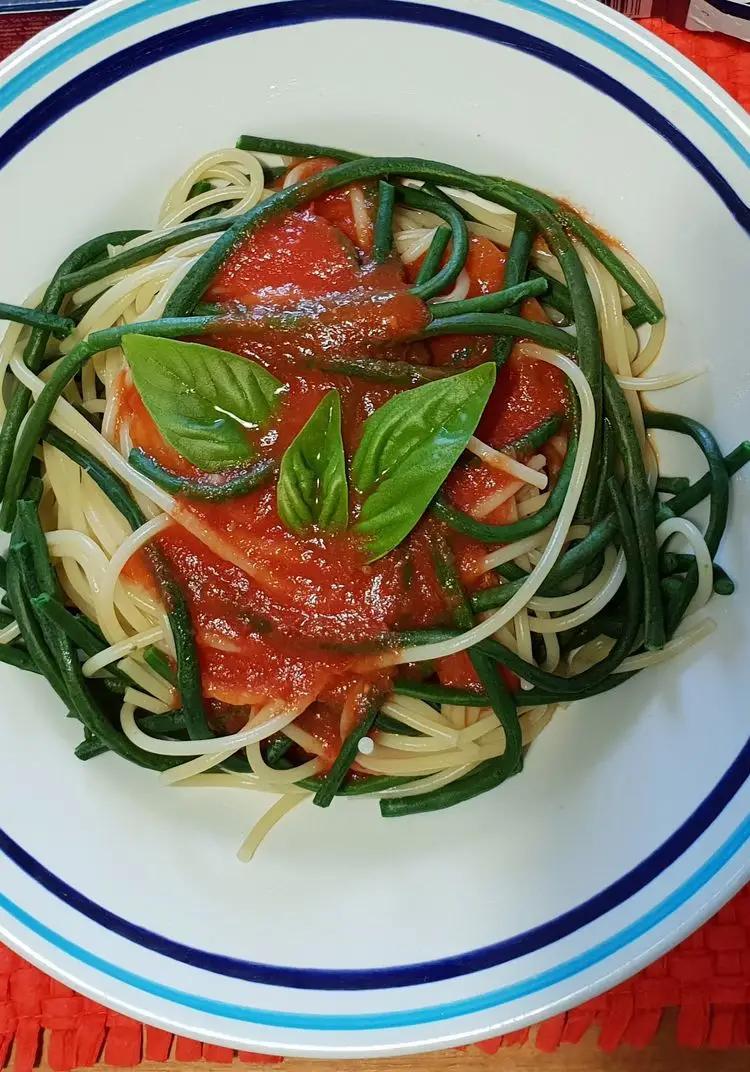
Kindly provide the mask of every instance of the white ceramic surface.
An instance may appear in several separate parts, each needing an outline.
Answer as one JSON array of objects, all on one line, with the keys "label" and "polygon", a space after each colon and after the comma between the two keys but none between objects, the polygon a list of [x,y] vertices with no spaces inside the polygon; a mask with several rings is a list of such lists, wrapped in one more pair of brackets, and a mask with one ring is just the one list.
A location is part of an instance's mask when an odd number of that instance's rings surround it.
[{"label": "white ceramic surface", "polygon": [[[716,909],[749,874],[749,554],[740,532],[750,507],[747,476],[736,481],[733,516],[720,559],[739,582],[738,596],[711,605],[720,628],[700,649],[609,694],[561,713],[532,748],[524,774],[499,790],[445,813],[386,823],[366,801],[297,810],[276,830],[250,867],[235,862],[235,846],[265,803],[252,794],[161,789],[151,775],[106,757],[83,766],[71,755],[78,733],[44,683],[0,666],[0,933],[13,947],[71,985],[144,1021],[243,1048],[281,1053],[375,1055],[451,1045],[517,1027],[589,998],[659,954]],[[230,8],[226,0],[108,0],[65,19],[0,67],[1,296],[19,302],[79,240],[116,226],[150,226],[168,183],[195,157],[248,131],[391,153],[422,155],[520,178],[578,202],[643,261],[663,286],[670,322],[662,369],[708,364],[711,375],[670,392],[665,404],[705,419],[729,450],[750,431],[747,325],[750,131],[742,111],[682,57],[605,7],[566,0],[437,0],[433,3],[277,3]],[[663,452],[667,469],[698,463],[691,450],[670,441]]]}]

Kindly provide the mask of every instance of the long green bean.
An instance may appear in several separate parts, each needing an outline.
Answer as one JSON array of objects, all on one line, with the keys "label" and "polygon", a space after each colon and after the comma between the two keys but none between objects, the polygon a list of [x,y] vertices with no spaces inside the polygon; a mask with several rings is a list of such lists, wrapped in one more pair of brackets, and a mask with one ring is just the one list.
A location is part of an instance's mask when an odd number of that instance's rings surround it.
[{"label": "long green bean", "polygon": [[417,286],[428,283],[436,274],[439,270],[443,256],[449,244],[451,235],[450,228],[445,226],[441,226],[436,229],[433,237],[422,264],[419,269],[416,279]]},{"label": "long green bean", "polygon": [[[84,243],[75,249],[62,263],[53,276],[46,290],[39,307],[40,311],[50,314],[58,314],[67,291],[61,278],[85,265],[96,261],[105,254],[111,242],[127,241],[143,233],[139,231],[120,231],[101,235]],[[31,395],[27,388],[17,382],[10,398],[0,434],[0,498],[4,498],[7,478],[13,456],[18,433],[27,411]],[[37,372],[43,364],[50,332],[40,328],[33,328],[23,352],[23,361],[32,372]]]},{"label": "long green bean", "polygon": [[431,301],[430,308],[434,319],[477,313],[498,312],[504,310],[517,311],[512,308],[523,299],[543,294],[547,288],[547,282],[541,278],[528,280],[512,286],[506,286],[501,290],[458,301],[448,302]]},{"label": "long green bean", "polygon": [[417,385],[454,375],[459,369],[437,367],[428,365],[420,365],[394,359],[381,359],[366,357],[351,358],[326,356],[314,362],[313,367],[338,374],[372,381],[410,385]]},{"label": "long green bean", "polygon": [[444,498],[440,497],[436,500],[433,509],[434,514],[453,528],[478,541],[488,543],[506,543],[525,538],[546,528],[559,514],[569,487],[576,456],[578,440],[575,428],[571,433],[566,454],[555,486],[543,506],[534,514],[521,520],[504,524],[493,524],[476,520],[468,514],[448,504]]},{"label": "long green bean", "polygon": [[[523,283],[527,276],[530,258],[537,231],[535,224],[523,216],[517,215],[513,233],[505,264],[504,286],[511,288]],[[498,366],[504,364],[511,354],[514,339],[507,337],[496,338],[493,350],[493,358]],[[520,298],[510,307],[509,312],[514,315],[520,315]]]},{"label": "long green bean", "polygon": [[[398,191],[399,199],[408,206],[427,211],[446,220],[450,227],[451,250],[445,265],[438,270],[439,264],[430,267],[428,277],[423,279],[421,270],[417,280],[417,284],[411,288],[412,293],[426,301],[453,285],[465,264],[469,246],[468,230],[462,213],[456,205],[448,199],[431,196],[422,190],[402,186]],[[432,252],[432,246],[423,266],[424,270]]]},{"label": "long green bean", "polygon": [[59,339],[65,338],[75,328],[72,319],[39,309],[35,309],[0,302],[0,319],[14,322],[46,331]]},{"label": "long green bean", "polygon": [[[706,458],[710,480],[710,513],[704,536],[712,558],[716,553],[726,526],[729,500],[729,474],[720,449],[715,437],[704,425],[693,419],[682,415],[647,410],[644,414],[644,421],[647,428],[667,430],[689,436],[699,447]],[[659,518],[671,516],[674,511],[674,501],[661,504],[658,513]]]},{"label": "long green bean", "polygon": [[[496,775],[506,778],[520,771],[523,764],[522,734],[515,701],[506,687],[487,655],[475,647],[468,651],[470,660],[493,710],[505,734],[505,751],[495,761]],[[474,616],[458,573],[450,546],[444,536],[436,535],[432,541],[432,552],[436,575],[453,621],[463,631],[471,629],[474,623]]]},{"label": "long green bean", "polygon": [[646,648],[658,649],[664,646],[665,638],[664,613],[659,582],[658,553],[656,542],[654,509],[640,445],[623,392],[611,370],[604,365],[604,389],[607,412],[612,424],[613,435],[624,467],[630,503],[630,507],[637,533],[643,567],[644,599],[644,634]]},{"label": "long green bean", "polygon": [[261,460],[223,480],[219,483],[204,477],[194,478],[182,476],[166,469],[138,447],[131,450],[128,459],[130,465],[157,485],[172,494],[195,500],[209,502],[222,502],[246,495],[269,481],[278,469],[278,463],[271,459]]},{"label": "long green bean", "polygon": [[20,526],[14,526],[8,557],[8,582],[7,595],[30,658],[39,673],[43,675],[66,706],[70,706],[67,692],[56,664],[30,602],[31,597],[34,593],[31,587],[31,576],[30,550],[20,530]]},{"label": "long green bean", "polygon": [[[163,596],[176,646],[177,664],[177,684],[181,697],[186,727],[192,739],[203,739],[213,736],[204,707],[196,646],[188,607],[184,596],[163,556],[155,548],[147,547],[146,552]],[[86,470],[134,529],[145,523],[146,518],[122,482],[84,449],[56,431],[48,434],[48,439],[74,459]]]},{"label": "long green bean", "polygon": [[[660,505],[660,519],[669,516],[669,513],[681,516],[697,505],[710,494],[712,485],[712,478],[709,471],[683,491],[678,493],[670,500]],[[723,459],[727,472],[730,477],[734,475],[744,467],[750,460],[750,441],[745,440],[741,443]]]},{"label": "long green bean", "polygon": [[381,701],[380,695],[369,696],[363,712],[357,724],[344,741],[334,762],[323,778],[313,797],[313,803],[321,807],[328,807],[341,786],[357,756],[359,743],[371,730],[377,717]]},{"label": "long green bean", "polygon": [[577,344],[576,337],[555,326],[528,320],[509,314],[476,313],[433,319],[423,330],[417,338],[429,339],[445,335],[490,335],[513,338],[526,338],[546,347],[566,353],[575,353]]},{"label": "long green bean", "polygon": [[[726,525],[729,501],[729,474],[717,442],[708,429],[693,419],[674,414],[648,411],[645,415],[646,427],[668,430],[687,435],[700,447],[707,461],[710,484],[710,496],[709,519],[703,536],[712,558],[716,554]],[[682,582],[668,593],[666,608],[666,628],[668,635],[672,635],[683,618],[698,587],[698,568],[694,562],[689,568]],[[657,517],[672,517],[673,505],[668,503],[660,506]]]},{"label": "long green bean", "polygon": [[390,183],[380,180],[378,186],[378,205],[374,227],[373,254],[373,260],[377,263],[384,263],[391,254],[393,242],[393,213],[395,198],[395,189]]},{"label": "long green bean", "polygon": [[[61,276],[60,285],[64,293],[70,293],[98,280],[156,256],[185,241],[210,234],[218,234],[228,229],[233,222],[233,218],[220,216],[191,221],[166,232],[157,234],[102,260],[68,271]],[[107,245],[126,245],[131,239],[123,237],[120,241],[113,241]],[[139,237],[148,232],[130,232],[131,238]]]},{"label": "long green bean", "polygon": [[336,160],[352,160],[357,158],[357,154],[327,146],[282,139],[243,134],[237,139],[236,147],[245,151],[270,153],[283,156],[298,157],[326,157]]},{"label": "long green bean", "polygon": [[573,308],[568,289],[565,285],[546,273],[533,267],[529,272],[529,278],[541,278],[547,283],[547,289],[542,300],[543,304],[555,310],[568,322],[573,322]]},{"label": "long green bean", "polygon": [[655,324],[663,319],[663,312],[611,248],[606,244],[592,227],[577,213],[568,206],[560,203],[537,189],[507,180],[500,180],[508,183],[519,191],[535,198],[560,219],[568,230],[576,235],[632,299],[636,307],[648,323]]}]

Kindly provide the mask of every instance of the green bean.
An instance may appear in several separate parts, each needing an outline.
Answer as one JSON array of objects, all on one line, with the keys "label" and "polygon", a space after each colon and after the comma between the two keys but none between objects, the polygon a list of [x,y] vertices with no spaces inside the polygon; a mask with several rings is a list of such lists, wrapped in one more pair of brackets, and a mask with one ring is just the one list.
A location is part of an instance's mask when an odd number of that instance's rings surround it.
[{"label": "green bean", "polygon": [[[514,229],[505,264],[504,279],[504,286],[513,288],[524,281],[527,276],[529,261],[537,231],[535,224],[531,220],[519,215],[516,219]],[[510,356],[513,345],[513,338],[507,337],[496,338],[493,350],[493,358],[498,366],[503,365]],[[520,315],[520,301],[517,301],[508,311],[514,315]]]},{"label": "green bean", "polygon": [[273,166],[261,163],[263,171],[264,177],[266,184],[273,183],[287,174],[290,166],[284,165]]},{"label": "green bean", "polygon": [[577,341],[576,337],[552,325],[540,323],[509,314],[474,313],[432,320],[416,338],[429,339],[445,335],[490,335],[529,339],[545,347],[568,353],[575,353]]},{"label": "green bean", "polygon": [[[468,654],[473,667],[490,701],[490,705],[505,733],[505,752],[495,762],[505,778],[521,771],[523,763],[522,735],[515,702],[488,657],[475,647],[469,649]],[[438,535],[432,539],[431,546],[436,575],[453,621],[463,632],[471,629],[474,623],[474,616],[457,571],[450,546],[444,536]]]},{"label": "green bean", "polygon": [[[712,477],[709,471],[684,491],[679,493],[672,499],[660,505],[660,520],[672,514],[676,516],[680,516],[686,513],[709,495],[712,487]],[[724,457],[724,464],[730,477],[734,475],[750,461],[750,441],[743,441],[734,450]],[[648,410],[644,416],[649,417]]]},{"label": "green bean", "polygon": [[673,495],[686,490],[690,485],[690,480],[686,477],[679,477],[659,476],[656,483],[655,492],[660,493]]},{"label": "green bean", "polygon": [[[89,240],[74,250],[62,263],[55,273],[45,292],[39,307],[43,313],[58,314],[66,293],[60,277],[104,255],[110,242],[127,240],[144,232],[126,231],[108,233]],[[26,414],[31,396],[27,388],[17,382],[8,405],[0,436],[0,498],[4,497],[7,477],[13,456],[17,436],[22,422]],[[32,329],[23,353],[23,361],[32,372],[38,372],[44,361],[49,335],[46,330]]]},{"label": "green bean", "polygon": [[558,413],[543,419],[531,430],[502,448],[504,452],[508,453],[512,452],[516,455],[530,453],[537,451],[557,432],[563,420],[563,414]]},{"label": "green bean", "polygon": [[138,506],[124,483],[99,460],[59,429],[49,426],[44,433],[44,439],[53,446],[79,465],[91,478],[111,501],[134,530],[140,527],[147,519]]},{"label": "green bean", "polygon": [[[58,627],[48,622],[45,635],[62,681],[70,706],[87,729],[117,754],[138,764],[152,769],[163,770],[175,765],[175,759],[146,752],[133,744],[111,722],[92,695],[77,658],[75,648],[69,637]],[[45,536],[40,523],[35,505],[23,501],[18,504],[18,523],[29,546],[33,560],[33,582],[29,590],[29,597],[44,592],[56,596],[57,581],[48,554]]]},{"label": "green bean", "polygon": [[[693,419],[673,414],[648,411],[644,416],[647,427],[673,431],[690,436],[698,445],[706,458],[710,483],[710,499],[709,518],[703,538],[713,559],[717,551],[727,522],[729,497],[729,475],[716,440],[707,428]],[[698,587],[698,565],[692,564],[681,584],[668,595],[665,612],[667,633],[671,636],[683,618]],[[676,496],[671,503],[661,504],[657,515],[659,519],[672,516]],[[681,494],[688,495],[689,488]]]},{"label": "green bean", "polygon": [[159,551],[147,549],[147,554],[158,583],[168,615],[175,646],[177,670],[177,686],[180,696],[186,730],[192,740],[203,740],[215,736],[209,724],[204,704],[197,648],[189,609],[184,595],[166,558]]},{"label": "green bean", "polygon": [[268,765],[274,768],[278,766],[280,760],[285,757],[287,753],[293,744],[291,739],[280,733],[270,741],[266,750],[265,761]]},{"label": "green bean", "polygon": [[144,649],[143,654],[144,661],[160,676],[175,687],[177,683],[177,677],[173,668],[169,660],[153,645],[149,645]]},{"label": "green bean", "polygon": [[[695,559],[693,555],[676,553],[667,551],[661,557],[662,574],[669,576],[680,573],[685,573],[695,565]],[[723,595],[730,595],[734,593],[736,585],[721,566],[713,562],[713,589],[716,594]]]},{"label": "green bean", "polygon": [[67,692],[55,661],[48,647],[47,642],[29,600],[33,594],[31,575],[31,557],[29,548],[20,531],[20,526],[14,526],[8,559],[8,586],[7,595],[31,660],[38,670],[47,680],[66,706],[70,706]]},{"label": "green bean", "polygon": [[262,152],[291,157],[326,157],[338,160],[352,160],[357,158],[357,154],[326,146],[281,139],[242,134],[237,140],[236,147],[249,152]]},{"label": "green bean", "polygon": [[717,595],[724,596],[729,596],[735,593],[736,588],[735,584],[731,578],[721,567],[714,563],[714,577],[713,590]]},{"label": "green bean", "polygon": [[581,625],[558,634],[559,645],[561,653],[567,654],[597,638],[605,636],[615,639],[623,629],[626,615],[616,613],[614,605],[620,602],[616,596],[607,607]]},{"label": "green bean", "polygon": [[[383,775],[375,775],[369,776],[357,775],[357,777],[341,784],[336,792],[335,796],[364,796],[397,786],[415,781],[415,777],[395,777]],[[302,779],[294,784],[300,787],[315,792],[319,790],[325,778],[316,776]]]},{"label": "green bean", "polygon": [[[569,678],[563,678],[526,662],[515,652],[492,639],[482,641],[474,647],[543,691],[564,697],[579,697],[612,673],[632,649],[642,623],[643,599],[643,585],[642,562],[635,526],[618,485],[612,478],[610,484],[627,567],[627,610],[625,623],[613,649],[603,660],[584,672]],[[433,629],[407,632],[392,636],[391,640],[402,647],[445,640],[460,635],[459,631],[447,629]]]},{"label": "green bean", "polygon": [[104,742],[95,737],[89,737],[80,743],[74,750],[75,756],[82,761],[88,761],[108,752],[109,748]]},{"label": "green bean", "polygon": [[[192,739],[203,739],[213,736],[204,709],[197,653],[189,612],[185,598],[162,555],[153,548],[145,549],[163,596],[176,646],[177,664],[177,684],[181,695],[187,729]],[[85,469],[134,529],[145,523],[145,516],[122,482],[84,449],[57,431],[50,429],[47,433],[48,440],[75,460]]]},{"label": "green bean", "polygon": [[441,293],[453,284],[464,267],[469,250],[469,238],[466,223],[462,212],[450,199],[431,196],[423,190],[402,186],[398,191],[399,199],[408,206],[429,212],[446,220],[451,230],[451,252],[445,265],[438,270],[443,249],[437,257],[437,263],[433,262],[433,245],[430,249],[417,278],[417,285],[411,288],[411,292],[425,301]]},{"label": "green bean", "polygon": [[[184,729],[181,710],[160,715],[151,714],[139,719],[138,722],[139,728],[150,735],[162,735],[178,733]],[[86,761],[110,751],[109,747],[102,741],[94,737],[88,737],[76,747],[74,751],[77,758]]]},{"label": "green bean", "polygon": [[380,711],[377,717],[374,728],[381,731],[409,736],[424,736],[419,731]]},{"label": "green bean", "polygon": [[[167,232],[158,234],[138,244],[95,263],[69,271],[62,275],[60,281],[63,293],[70,293],[96,281],[158,255],[174,246],[190,239],[228,230],[233,221],[233,217],[212,217],[182,224]],[[119,242],[112,242],[111,245],[123,245],[131,239],[123,239]],[[148,232],[132,232],[133,238]]]},{"label": "green bean", "polygon": [[172,338],[184,335],[200,334],[227,323],[222,318],[208,317],[191,317],[129,324],[92,333],[72,350],[56,367],[31,409],[28,418],[18,436],[11,466],[8,475],[0,516],[0,528],[8,529],[12,524],[15,513],[15,504],[24,486],[34,450],[44,431],[55,404],[67,385],[94,354],[119,345],[122,338],[128,334],[142,334]]},{"label": "green bean", "polygon": [[323,778],[313,798],[313,803],[320,807],[328,807],[341,786],[357,756],[359,743],[372,729],[380,707],[381,697],[377,695],[369,697],[360,720],[344,741],[334,762]]},{"label": "green bean", "polygon": [[553,277],[538,269],[532,268],[529,272],[529,278],[541,278],[547,282],[547,290],[542,300],[543,304],[554,309],[564,317],[567,322],[573,322],[573,308],[568,288]]},{"label": "green bean", "polygon": [[440,225],[435,231],[434,235],[416,279],[418,285],[427,284],[436,274],[440,268],[442,257],[449,244],[451,235],[450,228]]},{"label": "green bean", "polygon": [[618,257],[599,237],[593,229],[579,216],[566,210],[565,215],[566,223],[623,289],[633,300],[641,316],[651,325],[659,323],[664,317],[664,313]]},{"label": "green bean", "polygon": [[[699,446],[707,461],[710,479],[710,514],[704,535],[707,546],[712,557],[716,554],[726,525],[729,499],[729,475],[717,441],[709,430],[703,425],[691,418],[674,414],[652,411],[646,411],[643,416],[647,428],[668,430],[689,436]],[[674,500],[660,505],[659,518],[671,516],[674,508]]]},{"label": "green bean", "polygon": [[[47,620],[64,632],[76,647],[89,657],[97,655],[109,645],[98,633],[97,627],[84,616],[71,614],[57,597],[46,591],[30,599],[37,616]],[[131,679],[116,666],[108,666],[105,673],[127,685],[134,684]]]},{"label": "green bean", "polygon": [[42,309],[34,309],[0,302],[0,319],[14,322],[40,329],[50,333],[58,339],[63,339],[73,330],[74,324],[72,320],[50,312],[46,312]]},{"label": "green bean", "polygon": [[624,395],[613,373],[606,365],[604,371],[605,404],[610,419],[616,444],[623,463],[633,519],[636,528],[643,566],[644,598],[644,639],[646,647],[651,650],[663,648],[665,641],[665,623],[659,582],[658,551],[656,542],[654,509],[640,445]]},{"label": "green bean", "polygon": [[[609,497],[608,482],[614,471],[615,459],[615,451],[612,428],[609,418],[605,417],[603,422],[602,441],[602,448],[599,463],[599,476],[592,506],[591,524],[594,528],[607,514],[609,506]],[[581,582],[582,588],[589,584],[599,572],[603,562],[603,548],[601,553],[590,560],[585,566]]]},{"label": "green bean", "polygon": [[519,191],[535,198],[557,217],[569,231],[576,235],[632,299],[636,307],[648,323],[655,324],[663,319],[664,314],[625,265],[584,219],[566,205],[562,205],[547,195],[535,189],[518,183],[509,184]]},{"label": "green bean", "polygon": [[473,706],[482,707],[490,705],[489,697],[485,694],[475,693],[469,690],[457,689],[430,682],[413,681],[408,679],[396,679],[393,685],[393,693],[421,699],[433,704],[450,704],[460,706]]},{"label": "green bean", "polygon": [[374,226],[373,259],[376,263],[384,263],[391,254],[393,242],[393,214],[395,198],[395,190],[392,184],[379,179],[378,188],[378,207]]},{"label": "green bean", "polygon": [[0,645],[0,663],[4,663],[25,671],[36,673],[41,673],[33,658],[28,651],[10,644]]},{"label": "green bean", "polygon": [[[614,515],[609,515],[598,524],[584,537],[563,554],[553,567],[540,590],[540,595],[548,595],[564,581],[577,574],[591,562],[600,557],[617,532],[617,524]],[[526,578],[526,574],[520,578],[497,587],[482,589],[472,595],[472,606],[475,612],[481,612],[504,605],[518,590]]]},{"label": "green bean", "polygon": [[4,591],[7,587],[6,581],[7,579],[7,563],[6,558],[0,556],[0,586]]},{"label": "green bean", "polygon": [[547,690],[532,688],[523,692],[521,699],[523,707],[547,706],[551,704],[579,702],[605,693],[620,686],[640,672],[640,671],[621,672],[615,671],[594,684],[587,686],[575,691],[557,692],[553,689]]},{"label": "green bean", "polygon": [[453,528],[481,542],[490,543],[509,543],[539,532],[550,524],[559,514],[568,490],[576,456],[578,443],[577,430],[572,430],[570,437],[568,447],[556,484],[543,506],[534,514],[519,521],[503,524],[492,524],[476,520],[468,514],[450,505],[441,497],[437,499],[433,507],[434,514]]},{"label": "green bean", "polygon": [[402,797],[390,797],[380,801],[381,816],[385,818],[393,818],[446,809],[482,794],[500,785],[509,775],[496,759],[487,759],[462,778],[446,786],[418,795]]},{"label": "green bean", "polygon": [[[434,319],[451,316],[469,314],[480,312],[498,312],[516,305],[523,299],[542,294],[548,288],[545,280],[538,278],[528,280],[513,286],[508,286],[500,290],[460,301],[444,302],[434,300],[429,304]],[[510,311],[516,312],[515,308]]]},{"label": "green bean", "polygon": [[178,495],[189,499],[210,502],[220,502],[246,495],[269,481],[278,469],[278,463],[272,459],[261,460],[246,468],[238,471],[220,483],[204,477],[194,478],[179,475],[166,469],[138,447],[130,451],[128,459],[130,465],[138,472],[147,477],[157,485],[174,495]]},{"label": "green bean", "polygon": [[394,383],[408,385],[418,385],[453,375],[460,370],[423,365],[419,365],[393,359],[324,357],[314,363],[313,367],[337,374],[378,382]]}]

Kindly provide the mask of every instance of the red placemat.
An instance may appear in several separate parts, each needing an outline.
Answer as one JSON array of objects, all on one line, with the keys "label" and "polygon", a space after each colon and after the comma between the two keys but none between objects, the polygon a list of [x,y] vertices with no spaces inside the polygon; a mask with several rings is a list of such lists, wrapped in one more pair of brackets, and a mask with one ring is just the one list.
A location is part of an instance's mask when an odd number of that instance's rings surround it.
[{"label": "red placemat", "polygon": [[[677,1039],[684,1046],[721,1048],[750,1047],[750,885],[709,922],[670,953],[627,982],[569,1012],[553,1018],[532,1029],[525,1029],[479,1044],[485,1052],[494,1053],[503,1046],[523,1045],[531,1040],[539,1050],[552,1051],[562,1043],[577,1043],[592,1028],[599,1029],[599,1047],[609,1052],[623,1043],[642,1048],[654,1038],[665,1010],[678,1008]],[[231,1063],[235,1050],[172,1036],[169,1032],[146,1027],[73,992],[0,946],[0,1069],[10,1058],[14,1072],[29,1072],[37,1060],[44,1032],[47,1036],[47,1060],[54,1072],[95,1065],[100,1060],[112,1066],[131,1067],[143,1060]],[[750,110],[750,46],[725,36],[689,33],[658,18],[643,23],[705,71]],[[0,17],[0,59],[29,37],[60,18],[54,13]],[[250,1063],[277,1063],[281,1059],[242,1053],[239,1058]]]}]

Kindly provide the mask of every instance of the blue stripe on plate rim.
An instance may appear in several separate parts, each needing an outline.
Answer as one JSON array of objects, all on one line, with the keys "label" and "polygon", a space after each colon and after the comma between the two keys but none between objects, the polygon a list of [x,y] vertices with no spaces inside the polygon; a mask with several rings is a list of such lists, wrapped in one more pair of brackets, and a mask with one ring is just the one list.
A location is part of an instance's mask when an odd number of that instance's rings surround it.
[{"label": "blue stripe on plate rim", "polygon": [[[570,12],[541,0],[499,0],[499,2],[528,11],[573,30],[625,59],[665,87],[711,127],[744,163],[750,164],[750,151],[710,108],[669,72],[625,42],[612,34]],[[148,19],[196,2],[196,0],[142,0],[132,6],[100,20],[58,45],[54,46],[9,79],[0,89],[0,110],[5,108],[30,87],[75,56],[121,31]]]},{"label": "blue stripe on plate rim", "polygon": [[[589,64],[522,31],[454,11],[419,4],[365,1],[356,5],[312,1],[269,4],[201,19],[178,30],[183,43],[186,29],[194,28],[195,40],[188,44],[174,42],[160,54],[172,54],[205,41],[262,27],[340,17],[379,18],[436,25],[483,36],[533,54],[568,71],[624,104],[666,138],[707,180],[741,224],[748,230],[749,210],[714,167],[675,127],[629,90]],[[234,1006],[178,991],[127,972],[66,940],[4,898],[0,902],[10,914],[53,944],[93,967],[148,992],[216,1015],[270,1025],[325,1030],[349,1030],[403,1026],[478,1011],[512,1000],[556,983],[602,960],[655,925],[691,897],[733,857],[750,834],[744,823],[701,869],[640,920],[588,952],[531,979],[463,1002],[401,1012],[342,1017],[297,1015]],[[133,25],[158,12],[176,8],[191,0],[147,0],[82,32],[35,62],[0,89],[0,105],[10,103],[2,95],[16,82],[13,98],[66,60],[127,25]],[[625,44],[579,19],[538,0],[505,0],[576,29],[636,63],[687,102],[698,115],[702,114],[741,158],[750,156],[730,131],[684,87]],[[32,111],[37,129],[29,136],[28,123],[15,124],[3,138],[7,160],[35,135],[78,103],[137,68],[131,63],[126,71],[113,72],[115,56],[61,87],[69,93],[63,107],[44,110],[45,101]],[[110,74],[82,95],[70,95],[70,90],[93,72],[104,75],[104,66]],[[149,40],[167,46],[174,31],[167,31]],[[741,759],[742,753],[709,797],[720,790]],[[35,66],[36,78],[22,86],[17,81]],[[103,24],[120,22],[97,35]],[[130,49],[118,54],[133,59]],[[150,56],[138,66],[155,61]]]},{"label": "blue stripe on plate rim", "polygon": [[278,1011],[231,1003],[197,995],[154,981],[116,965],[68,940],[30,915],[4,895],[0,893],[0,907],[31,931],[69,956],[101,973],[155,997],[214,1016],[238,1022],[303,1031],[367,1031],[409,1027],[468,1016],[507,1004],[561,983],[601,963],[641,937],[682,907],[731,861],[750,839],[750,817],[747,817],[708,859],[669,895],[634,922],[586,951],[536,975],[469,998],[403,1010],[353,1014],[319,1014]]}]

